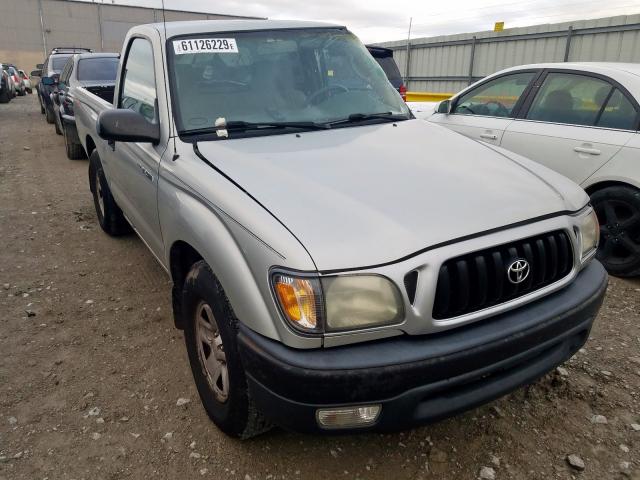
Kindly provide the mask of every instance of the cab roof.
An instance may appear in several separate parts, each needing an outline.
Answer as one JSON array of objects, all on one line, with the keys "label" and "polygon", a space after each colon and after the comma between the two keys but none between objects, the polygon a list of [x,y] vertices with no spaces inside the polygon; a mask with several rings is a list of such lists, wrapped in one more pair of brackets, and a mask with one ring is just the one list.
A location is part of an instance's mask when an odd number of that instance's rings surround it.
[{"label": "cab roof", "polygon": [[246,31],[288,29],[319,28],[346,28],[342,25],[311,21],[285,20],[260,20],[253,19],[249,20],[213,20],[162,22],[144,25],[135,28],[151,27],[160,32],[161,36],[165,36],[165,30],[167,39],[175,36],[202,33]]}]

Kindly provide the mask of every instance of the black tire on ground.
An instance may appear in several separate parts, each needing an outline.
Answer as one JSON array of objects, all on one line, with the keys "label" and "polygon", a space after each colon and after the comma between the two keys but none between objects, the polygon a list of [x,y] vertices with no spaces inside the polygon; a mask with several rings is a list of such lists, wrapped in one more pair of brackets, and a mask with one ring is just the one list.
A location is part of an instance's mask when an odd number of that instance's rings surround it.
[{"label": "black tire on ground", "polygon": [[52,109],[45,107],[45,114],[47,123],[51,124],[55,123],[55,114]]},{"label": "black tire on ground", "polygon": [[24,89],[18,91],[18,96],[25,96],[26,94],[26,90]]},{"label": "black tire on ground", "polygon": [[9,103],[11,99],[10,93],[9,92],[7,88],[4,88],[0,94],[0,103]]},{"label": "black tire on ground", "polygon": [[28,88],[27,90],[26,88],[26,92],[29,94],[32,94],[33,92],[32,88]]},{"label": "black tire on ground", "polygon": [[[257,410],[250,395],[237,344],[237,327],[238,321],[220,284],[206,262],[201,260],[193,265],[185,281],[182,292],[182,313],[185,329],[185,341],[192,372],[202,403],[211,420],[227,435],[238,438],[246,439],[269,430],[272,426]],[[208,366],[213,359],[215,352],[221,352],[224,357],[223,363],[226,368],[226,374],[213,379]],[[226,396],[221,400],[220,393],[226,377]],[[198,327],[198,322],[205,322],[211,329]],[[218,388],[218,392],[214,389],[214,385]]]},{"label": "black tire on ground", "polygon": [[591,201],[600,222],[600,242],[597,257],[605,267],[609,273],[615,276],[628,277],[640,275],[640,190],[630,186],[619,185],[604,188],[595,192],[591,195]]},{"label": "black tire on ground", "polygon": [[73,160],[82,159],[86,157],[84,150],[81,144],[72,143],[68,137],[67,132],[65,127],[63,125],[63,132],[66,150],[66,152],[68,159]]},{"label": "black tire on ground", "polygon": [[40,106],[40,112],[41,114],[45,114],[45,109],[42,102],[42,98],[41,100],[39,93],[38,95]]},{"label": "black tire on ground", "polygon": [[103,170],[98,153],[95,149],[91,155],[89,161],[89,182],[99,223],[102,229],[108,234],[112,236],[116,236],[125,235],[133,230],[125,218],[121,210],[115,201],[110,191]]},{"label": "black tire on ground", "polygon": [[56,134],[61,135],[63,135],[63,132],[59,125],[61,122],[60,118],[55,118],[55,111],[54,114],[54,126]]}]

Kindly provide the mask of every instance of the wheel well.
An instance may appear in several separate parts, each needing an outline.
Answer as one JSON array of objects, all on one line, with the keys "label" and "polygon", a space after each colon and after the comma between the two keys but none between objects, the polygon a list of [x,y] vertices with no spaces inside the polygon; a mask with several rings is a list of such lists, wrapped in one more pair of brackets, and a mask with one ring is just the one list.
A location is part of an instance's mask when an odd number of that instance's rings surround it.
[{"label": "wheel well", "polygon": [[589,196],[596,192],[605,188],[616,186],[620,186],[629,187],[637,190],[637,188],[630,184],[624,182],[616,181],[604,181],[589,186],[585,190]]},{"label": "wheel well", "polygon": [[184,282],[190,270],[192,265],[203,258],[192,246],[183,241],[177,241],[172,246],[170,250],[170,272],[173,283],[172,292],[172,302],[175,326],[179,329],[184,329],[184,324],[182,317],[182,310],[181,299]]},{"label": "wheel well", "polygon": [[96,148],[95,144],[93,140],[90,136],[87,136],[86,141],[86,153],[88,157],[90,157],[92,152]]}]

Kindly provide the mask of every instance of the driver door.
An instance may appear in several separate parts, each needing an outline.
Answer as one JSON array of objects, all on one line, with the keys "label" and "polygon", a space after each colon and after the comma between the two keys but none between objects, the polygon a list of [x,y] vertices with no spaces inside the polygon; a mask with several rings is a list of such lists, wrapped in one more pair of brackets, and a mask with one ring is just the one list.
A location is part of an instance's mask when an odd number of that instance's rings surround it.
[{"label": "driver door", "polygon": [[451,113],[437,113],[430,117],[429,121],[440,124],[469,137],[496,145],[500,145],[505,130],[516,116],[525,97],[535,79],[539,74],[539,70],[528,70],[503,75],[489,80],[465,92],[453,99]]}]

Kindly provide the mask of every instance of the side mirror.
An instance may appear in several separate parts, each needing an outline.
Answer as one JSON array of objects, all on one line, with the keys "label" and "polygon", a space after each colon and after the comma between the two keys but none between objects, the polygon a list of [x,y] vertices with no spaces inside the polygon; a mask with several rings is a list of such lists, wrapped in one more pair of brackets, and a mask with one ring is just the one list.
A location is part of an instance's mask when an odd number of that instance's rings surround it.
[{"label": "side mirror", "polygon": [[43,69],[44,64],[41,63],[36,65],[36,69],[41,70]]},{"label": "side mirror", "polygon": [[437,113],[448,114],[450,114],[452,110],[452,101],[450,99],[442,101],[438,106],[437,109]]},{"label": "side mirror", "polygon": [[41,77],[42,75],[42,70],[40,69],[36,70],[31,71],[30,76]]},{"label": "side mirror", "polygon": [[55,85],[57,83],[55,78],[53,77],[42,77],[41,79],[41,83],[44,85],[51,86]]},{"label": "side mirror", "polygon": [[152,124],[139,113],[128,109],[115,109],[101,112],[96,121],[96,129],[99,136],[103,139],[113,141],[134,142],[158,144],[160,140],[160,128],[159,124]]}]

